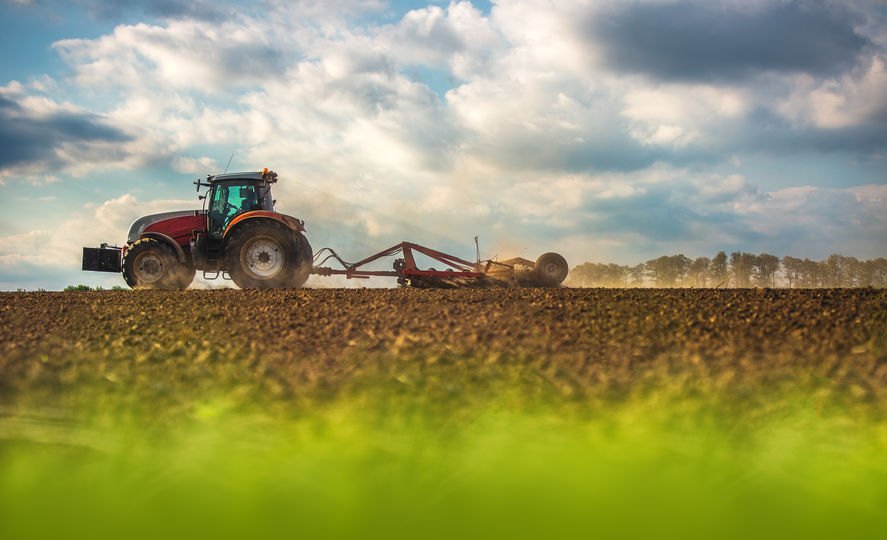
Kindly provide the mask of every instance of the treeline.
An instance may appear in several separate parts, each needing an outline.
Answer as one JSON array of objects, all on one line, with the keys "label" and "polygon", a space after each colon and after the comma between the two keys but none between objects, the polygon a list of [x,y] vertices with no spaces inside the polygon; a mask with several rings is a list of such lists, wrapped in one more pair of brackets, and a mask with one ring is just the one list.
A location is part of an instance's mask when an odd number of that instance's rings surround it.
[{"label": "treeline", "polygon": [[887,258],[860,261],[856,258],[834,254],[824,260],[816,261],[788,256],[780,258],[774,255],[764,253],[757,255],[749,253],[735,252],[728,257],[722,250],[713,258],[702,257],[691,259],[683,255],[664,256],[631,266],[588,262],[575,267],[570,272],[567,284],[576,287],[783,287],[805,288],[826,287],[887,287]]}]

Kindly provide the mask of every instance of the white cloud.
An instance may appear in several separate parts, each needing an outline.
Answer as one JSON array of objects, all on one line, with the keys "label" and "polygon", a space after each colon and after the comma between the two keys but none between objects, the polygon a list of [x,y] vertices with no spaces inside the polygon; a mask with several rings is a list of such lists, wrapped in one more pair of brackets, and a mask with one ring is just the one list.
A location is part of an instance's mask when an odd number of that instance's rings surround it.
[{"label": "white cloud", "polygon": [[103,242],[120,245],[125,239],[130,224],[139,217],[160,212],[195,208],[195,201],[173,200],[139,201],[131,193],[108,200],[98,205],[88,205],[52,230],[41,229],[0,238],[0,264],[8,270],[26,264],[48,267],[60,267],[75,268],[79,267],[82,246],[97,246]]},{"label": "white cloud", "polygon": [[487,59],[493,52],[504,48],[504,38],[492,26],[490,20],[466,1],[450,2],[446,9],[435,6],[409,11],[397,24],[381,27],[375,31],[376,39],[388,54],[400,64],[417,64],[448,69],[458,78],[468,78],[484,69]]},{"label": "white cloud", "polygon": [[2,185],[2,179],[5,177],[13,177],[17,180],[24,182],[33,186],[42,186],[59,182],[62,181],[57,176],[50,174],[31,174],[27,172],[19,172],[13,169],[5,172],[0,172],[0,185]]},{"label": "white cloud", "polygon": [[207,157],[196,158],[178,157],[173,160],[171,165],[174,170],[184,173],[192,173],[205,174],[209,172],[214,172],[220,170],[214,159]]},{"label": "white cloud", "polygon": [[75,68],[74,80],[82,86],[101,87],[196,89],[209,93],[229,92],[239,87],[259,87],[263,79],[276,77],[281,69],[280,54],[262,25],[249,18],[220,23],[190,20],[170,20],[164,27],[142,24],[117,26],[112,34],[95,39],[67,39],[56,42],[54,46],[66,61]]},{"label": "white cloud", "polygon": [[[238,154],[251,159],[299,155],[303,167],[327,176],[355,175],[371,167],[384,173],[451,168],[457,161],[501,169],[576,167],[571,162],[586,160],[588,168],[649,164],[639,152],[633,157],[629,144],[691,152],[722,142],[722,122],[740,120],[756,107],[780,104],[781,95],[769,89],[690,83],[652,85],[642,78],[612,74],[598,61],[595,44],[583,35],[583,21],[602,16],[620,4],[579,2],[565,4],[527,1],[496,4],[488,18],[468,2],[453,2],[445,9],[433,6],[408,12],[396,24],[363,28],[333,17],[337,6],[325,8],[320,3],[274,4],[271,18],[240,17],[220,24],[193,20],[169,20],[164,26],[120,25],[110,35],[91,40],[65,40],[55,44],[75,71],[75,81],[87,86],[126,87],[128,98],[109,112],[109,118],[138,136],[137,141],[123,149],[132,157],[123,164],[130,168],[150,159],[187,153],[195,145],[220,144],[241,149]],[[448,70],[461,81],[441,102],[424,84],[411,82],[402,72],[412,64]],[[346,3],[345,12],[379,9],[375,3]],[[207,99],[199,96],[223,90],[236,95]],[[614,154],[595,156],[607,145],[622,146]],[[825,95],[817,107],[833,107]],[[270,71],[257,77],[254,65]]]},{"label": "white cloud", "polygon": [[41,265],[52,265],[53,261],[45,256],[36,255],[34,246],[43,246],[52,235],[52,231],[42,230],[35,230],[25,233],[6,236],[2,237],[2,242],[0,242],[0,264],[7,268],[14,267],[23,263],[35,263]]},{"label": "white cloud", "polygon": [[624,198],[646,193],[646,188],[639,188],[626,184],[615,183],[610,185],[608,188],[596,196],[600,199]]},{"label": "white cloud", "polygon": [[881,123],[887,114],[887,55],[882,54],[872,57],[867,63],[856,70],[839,78],[820,81],[807,76],[798,76],[794,78],[795,88],[791,95],[778,105],[778,110],[787,117],[799,124],[811,124],[817,127],[829,129],[846,128],[875,121]]},{"label": "white cloud", "polygon": [[643,144],[684,147],[705,137],[715,136],[715,131],[720,122],[738,117],[748,112],[752,103],[745,90],[733,88],[720,88],[709,85],[665,84],[652,87],[645,86],[627,90],[623,98],[622,115],[631,121],[630,134]]}]

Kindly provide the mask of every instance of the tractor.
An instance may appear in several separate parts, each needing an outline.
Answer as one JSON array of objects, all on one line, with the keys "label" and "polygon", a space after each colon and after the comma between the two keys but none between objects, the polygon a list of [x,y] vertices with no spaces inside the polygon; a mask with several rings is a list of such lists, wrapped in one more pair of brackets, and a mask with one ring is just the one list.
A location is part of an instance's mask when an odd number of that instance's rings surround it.
[{"label": "tractor", "polygon": [[[395,277],[400,286],[427,288],[536,286],[557,287],[568,274],[567,262],[560,254],[549,252],[532,261],[518,257],[502,261],[481,260],[476,236],[477,260],[470,261],[410,242],[403,242],[354,263],[347,262],[329,247],[315,253],[304,235],[305,229],[303,220],[275,211],[270,187],[278,181],[276,172],[265,169],[260,172],[232,173],[206,176],[206,181],[196,180],[197,191],[208,187],[208,193],[201,196],[205,209],[162,213],[139,218],[131,225],[125,246],[120,247],[103,244],[98,248],[83,248],[82,270],[120,272],[128,285],[133,288],[180,290],[189,286],[198,270],[202,271],[204,279],[229,278],[240,288],[293,288],[302,286],[310,275],[328,276],[337,275],[352,279],[367,279],[373,277]],[[368,268],[381,258],[397,256],[390,271]],[[416,255],[444,264],[445,269],[420,268]],[[331,260],[338,263],[341,268],[321,266]]]},{"label": "tractor", "polygon": [[205,201],[204,209],[153,214],[137,219],[130,228],[124,247],[109,247],[106,243],[98,248],[83,248],[83,270],[121,272],[126,283],[133,288],[177,290],[188,288],[198,270],[202,271],[205,278],[228,277],[240,288],[276,288],[299,287],[307,280],[312,268],[312,249],[304,234],[304,222],[294,217],[276,212],[270,188],[277,180],[277,174],[264,168],[262,172],[231,173],[208,176],[205,181],[196,181],[197,190],[209,188],[208,194],[198,197]]}]

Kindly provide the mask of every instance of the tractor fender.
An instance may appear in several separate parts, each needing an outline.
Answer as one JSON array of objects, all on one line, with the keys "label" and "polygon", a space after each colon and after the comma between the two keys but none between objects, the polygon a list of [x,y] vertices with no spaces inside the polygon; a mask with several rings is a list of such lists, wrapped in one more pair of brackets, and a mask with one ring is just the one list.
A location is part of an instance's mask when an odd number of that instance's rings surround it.
[{"label": "tractor fender", "polygon": [[179,262],[184,263],[186,262],[186,257],[183,248],[169,236],[159,232],[145,232],[141,234],[141,238],[155,238],[167,244],[175,250]]},{"label": "tractor fender", "polygon": [[300,232],[304,231],[304,223],[300,220],[291,216],[270,211],[264,210],[257,210],[243,213],[234,217],[228,225],[223,233],[223,238],[226,238],[230,232],[242,222],[252,219],[271,219],[279,222],[288,228],[296,232]]},{"label": "tractor fender", "polygon": [[147,228],[156,223],[176,218],[191,217],[195,217],[204,212],[192,210],[178,211],[161,213],[144,216],[134,221],[129,230],[127,237],[127,242],[132,243],[139,239]]}]

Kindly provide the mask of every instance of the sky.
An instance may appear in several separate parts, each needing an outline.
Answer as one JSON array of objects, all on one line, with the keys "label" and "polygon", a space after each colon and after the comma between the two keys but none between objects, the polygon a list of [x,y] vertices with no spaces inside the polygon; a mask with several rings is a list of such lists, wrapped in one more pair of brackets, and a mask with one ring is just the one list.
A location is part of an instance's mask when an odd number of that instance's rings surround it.
[{"label": "sky", "polygon": [[366,0],[249,1],[0,0],[0,290],[58,289],[70,284],[124,285],[119,275],[80,271],[81,247],[122,243],[134,218],[155,212],[201,208],[193,180],[224,171],[276,170],[278,210],[304,219],[313,249],[329,246],[354,261],[405,239],[473,259],[475,234],[484,257],[535,257],[550,250],[562,253],[573,267],[586,261],[630,264],[680,252],[691,258],[740,251],[822,259],[834,252],[863,259],[887,256],[887,6],[878,1],[709,0],[563,1],[525,0],[429,2]]}]

